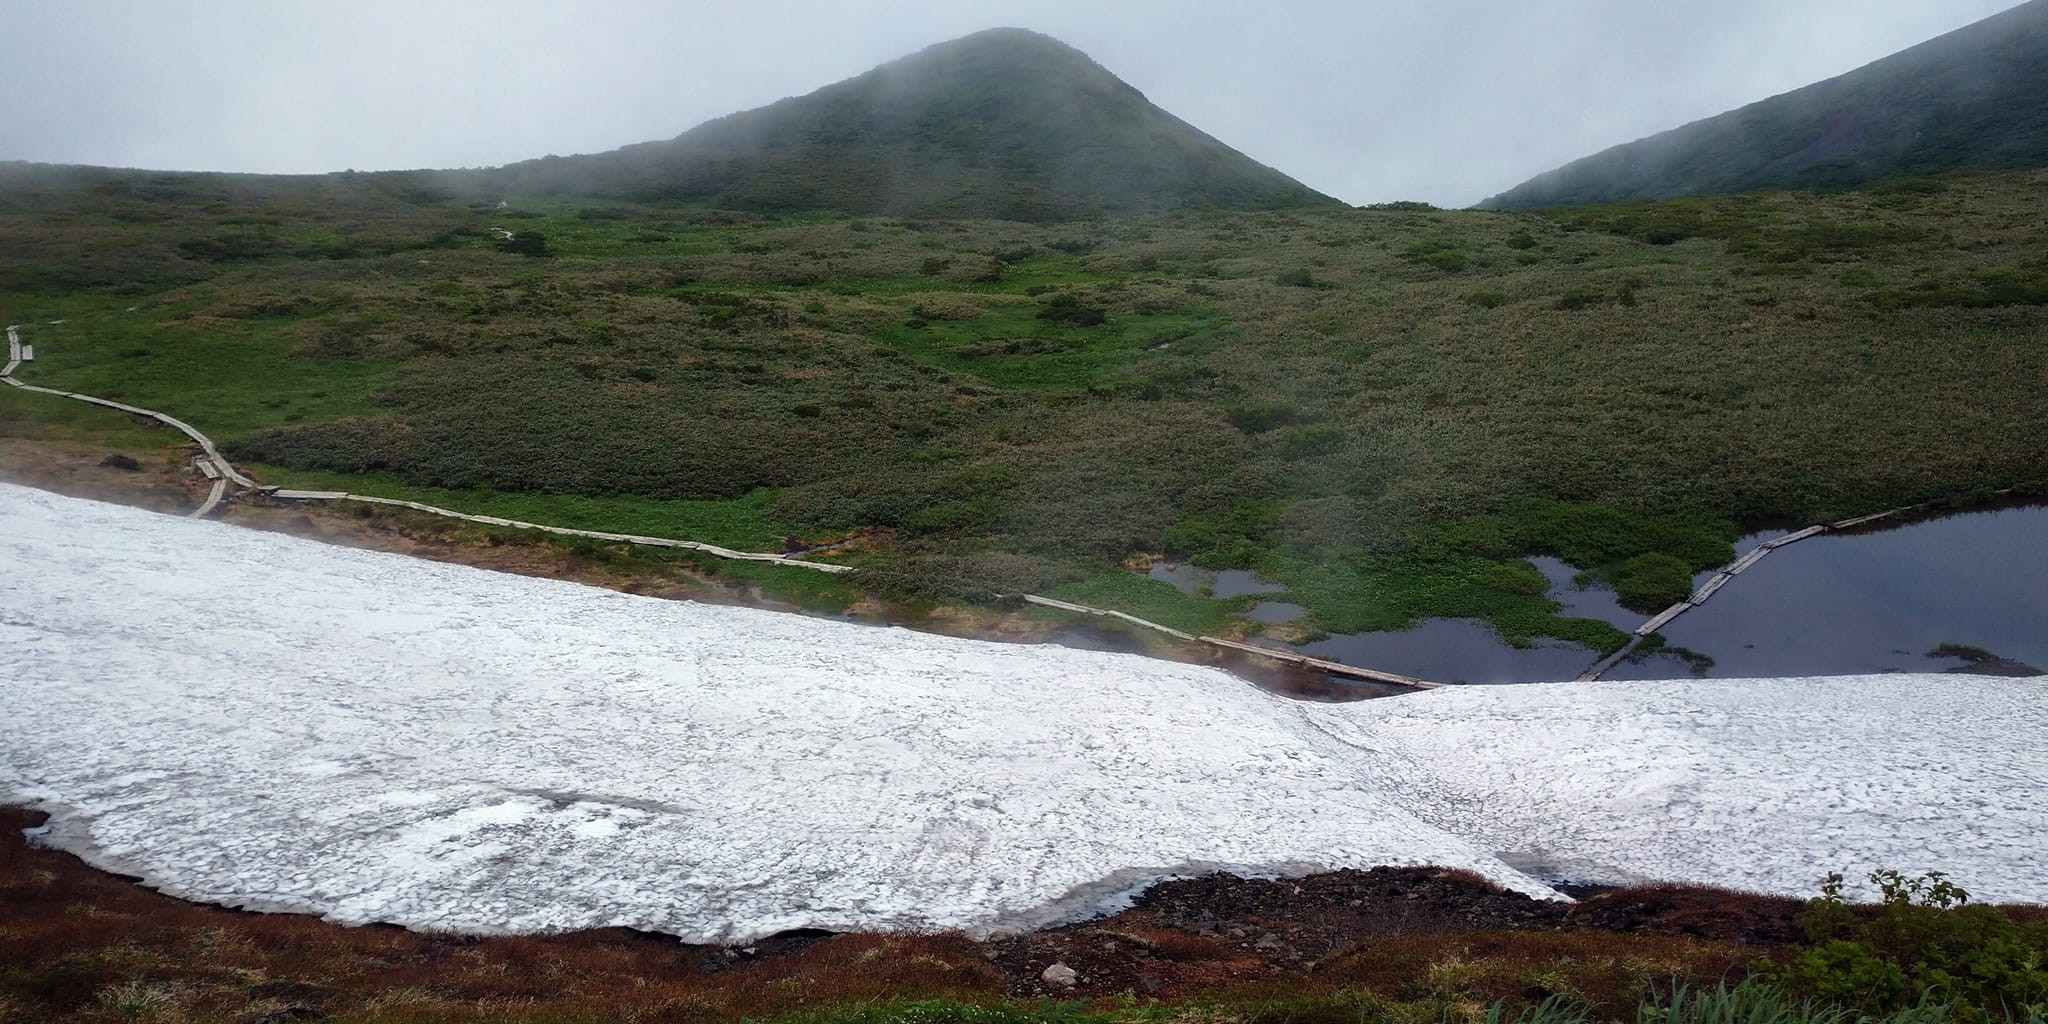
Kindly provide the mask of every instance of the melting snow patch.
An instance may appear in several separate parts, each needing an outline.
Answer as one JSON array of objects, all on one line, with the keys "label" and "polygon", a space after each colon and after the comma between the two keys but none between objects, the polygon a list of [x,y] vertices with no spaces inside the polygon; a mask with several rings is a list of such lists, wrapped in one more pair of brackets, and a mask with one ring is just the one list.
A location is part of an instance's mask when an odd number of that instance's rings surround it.
[{"label": "melting snow patch", "polygon": [[0,798],[40,802],[58,816],[50,840],[189,899],[483,933],[626,925],[706,941],[737,941],[793,927],[1017,929],[1097,911],[1158,877],[1217,869],[1273,874],[1385,863],[1468,867],[1521,892],[1553,895],[1540,877],[1669,878],[1806,894],[1828,869],[1939,868],[1989,899],[2048,900],[2048,775],[2037,739],[2048,725],[2048,689],[2041,682],[1943,676],[1466,688],[1340,707],[1286,702],[1217,671],[1109,653],[985,643],[743,609],[672,602],[343,548],[0,486]]}]

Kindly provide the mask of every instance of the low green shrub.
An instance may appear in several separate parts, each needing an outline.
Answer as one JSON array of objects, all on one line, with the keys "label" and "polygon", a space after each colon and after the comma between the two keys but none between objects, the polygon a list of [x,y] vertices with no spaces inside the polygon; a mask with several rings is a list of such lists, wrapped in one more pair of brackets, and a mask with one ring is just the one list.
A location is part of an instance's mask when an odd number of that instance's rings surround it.
[{"label": "low green shrub", "polygon": [[1265,433],[1278,427],[1292,425],[1300,422],[1303,415],[1300,409],[1292,403],[1280,401],[1263,401],[1237,404],[1226,407],[1225,416],[1234,426],[1248,434]]},{"label": "low green shrub", "polygon": [[1811,945],[1780,970],[1787,983],[1812,998],[1879,1013],[1942,1005],[1960,1022],[2024,1020],[2048,1015],[2048,922],[2021,923],[1994,907],[1971,903],[1968,892],[1934,871],[1911,879],[1894,870],[1879,870],[1868,876],[1881,892],[1881,902],[1873,914],[1845,903],[1843,875],[1831,874],[1823,886],[1823,895],[1809,904],[1802,918]]},{"label": "low green shrub", "polygon": [[1618,599],[1623,606],[1634,610],[1650,612],[1662,609],[1685,599],[1691,593],[1692,571],[1682,559],[1666,554],[1654,552],[1636,556],[1621,563],[1612,574]]},{"label": "low green shrub", "polygon": [[1576,311],[1602,305],[1609,300],[1604,292],[1590,289],[1574,288],[1568,290],[1553,303],[1553,308],[1563,311]]},{"label": "low green shrub", "polygon": [[1082,304],[1076,296],[1070,293],[1056,294],[1042,306],[1036,315],[1039,320],[1071,326],[1086,327],[1101,325],[1107,321],[1106,312],[1100,308]]}]

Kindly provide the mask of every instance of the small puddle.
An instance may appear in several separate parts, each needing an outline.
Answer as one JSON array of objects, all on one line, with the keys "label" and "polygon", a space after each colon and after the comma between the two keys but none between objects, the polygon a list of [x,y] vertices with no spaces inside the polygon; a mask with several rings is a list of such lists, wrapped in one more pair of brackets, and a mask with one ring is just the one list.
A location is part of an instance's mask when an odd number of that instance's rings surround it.
[{"label": "small puddle", "polygon": [[1616,593],[1611,587],[1596,583],[1579,590],[1573,585],[1579,571],[1559,558],[1545,556],[1528,558],[1550,582],[1549,596],[1563,607],[1557,614],[1567,617],[1596,619],[1610,623],[1625,631],[1631,631],[1647,619],[1648,615],[1626,609],[1619,604]]},{"label": "small puddle", "polygon": [[1205,587],[1209,589],[1209,596],[1220,599],[1251,595],[1285,593],[1285,585],[1260,577],[1253,571],[1232,569],[1213,572],[1187,563],[1173,564],[1159,562],[1152,565],[1146,574],[1149,578],[1169,583],[1186,595],[1199,595]]},{"label": "small puddle", "polygon": [[1171,565],[1161,562],[1152,564],[1146,574],[1149,578],[1169,583],[1184,594],[1195,595],[1205,585],[1212,583],[1214,575],[1189,563]]},{"label": "small puddle", "polygon": [[1213,585],[1213,596],[1220,599],[1251,595],[1284,593],[1286,589],[1284,585],[1261,577],[1253,572],[1245,570],[1224,570],[1216,573]]}]

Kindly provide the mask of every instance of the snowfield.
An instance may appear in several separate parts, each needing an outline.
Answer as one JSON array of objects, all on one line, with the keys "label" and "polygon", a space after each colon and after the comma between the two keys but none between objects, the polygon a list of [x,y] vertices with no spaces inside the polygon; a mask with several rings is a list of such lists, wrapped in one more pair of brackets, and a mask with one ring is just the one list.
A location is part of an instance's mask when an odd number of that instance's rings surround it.
[{"label": "snowfield", "polygon": [[55,815],[48,841],[190,900],[485,933],[625,925],[705,941],[739,941],[792,927],[1020,929],[1088,915],[1162,876],[1220,869],[1272,874],[1391,863],[1466,867],[1524,893],[1554,895],[1543,879],[1671,879],[1807,894],[1828,870],[1943,869],[1982,899],[2048,902],[2048,683],[1942,676],[1469,687],[1351,705],[1307,705],[1268,695],[1223,672],[1116,654],[973,641],[746,609],[673,602],[327,545],[0,485],[0,800],[41,804]]}]

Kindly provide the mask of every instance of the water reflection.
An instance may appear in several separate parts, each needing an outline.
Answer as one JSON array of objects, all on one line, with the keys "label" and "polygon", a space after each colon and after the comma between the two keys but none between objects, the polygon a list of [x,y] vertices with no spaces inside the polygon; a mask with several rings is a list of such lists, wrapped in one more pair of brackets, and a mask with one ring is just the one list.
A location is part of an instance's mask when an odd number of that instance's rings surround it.
[{"label": "water reflection", "polygon": [[1146,574],[1152,579],[1169,583],[1185,594],[1193,595],[1213,579],[1210,573],[1191,564],[1176,564],[1172,565],[1162,562],[1158,562],[1151,565]]},{"label": "water reflection", "polygon": [[[1679,678],[1695,675],[1755,677],[1971,670],[2013,672],[2030,665],[2048,669],[2048,504],[1980,510],[1857,532],[1823,534],[1777,550],[1661,631],[1669,644],[1696,655],[1657,654],[1614,666],[1602,678],[1617,680]],[[1511,648],[1478,620],[1433,619],[1401,631],[1340,635],[1292,648],[1316,657],[1446,682],[1491,683],[1573,679],[1596,661],[1595,651],[1559,641],[1541,641],[1530,649]],[[1574,587],[1577,570],[1555,557],[1529,559],[1548,581],[1563,616],[1597,619],[1631,631],[1649,616],[1620,606],[1612,589],[1602,584]],[[1189,565],[1154,564],[1148,574],[1188,593],[1219,597],[1285,594],[1284,586],[1241,569],[1214,573]],[[1261,601],[1243,616],[1256,624],[1296,622],[1306,614],[1301,606],[1276,599]],[[1942,644],[1979,649],[2003,661],[1988,662],[1960,656],[1927,657]],[[1773,529],[1745,536],[1733,545],[1738,557],[1791,530]],[[1710,571],[1698,574],[1696,585],[1712,579]]]},{"label": "water reflection", "polygon": [[1431,619],[1401,631],[1335,635],[1296,649],[1315,657],[1448,683],[1507,683],[1571,680],[1593,663],[1596,655],[1585,647],[1547,639],[1528,649],[1509,648],[1483,621],[1464,619]]},{"label": "water reflection", "polygon": [[1209,588],[1209,596],[1220,599],[1251,595],[1284,593],[1285,585],[1264,578],[1251,571],[1233,569],[1213,572],[1187,563],[1172,564],[1157,562],[1150,566],[1146,574],[1153,579],[1169,583],[1186,595],[1199,595],[1205,587]]},{"label": "water reflection", "polygon": [[1224,570],[1216,573],[1213,585],[1213,596],[1219,599],[1250,595],[1283,593],[1287,589],[1284,585],[1260,577],[1254,572],[1243,570]]},{"label": "water reflection", "polygon": [[[1661,631],[1670,643],[1714,658],[1708,675],[1726,677],[1943,671],[1967,666],[1966,658],[1927,658],[1927,653],[1943,643],[1967,645],[2037,667],[2048,667],[2048,506],[2026,506],[1957,514],[1878,531],[1820,535],[1777,550],[1728,584],[1706,604],[1683,615]],[[1678,678],[1690,673],[1689,666],[1667,655],[1616,667],[1604,679]]]},{"label": "water reflection", "polygon": [[1567,617],[1598,619],[1612,624],[1625,631],[1631,631],[1649,616],[1621,607],[1614,589],[1594,582],[1582,589],[1575,588],[1574,583],[1579,571],[1559,558],[1545,556],[1529,559],[1550,582],[1549,596],[1563,607],[1558,614]]}]

